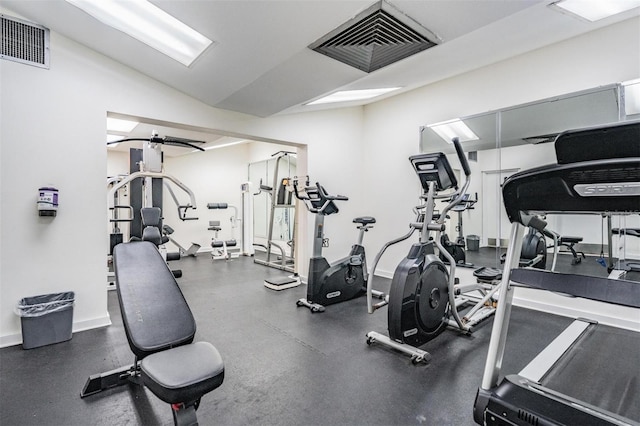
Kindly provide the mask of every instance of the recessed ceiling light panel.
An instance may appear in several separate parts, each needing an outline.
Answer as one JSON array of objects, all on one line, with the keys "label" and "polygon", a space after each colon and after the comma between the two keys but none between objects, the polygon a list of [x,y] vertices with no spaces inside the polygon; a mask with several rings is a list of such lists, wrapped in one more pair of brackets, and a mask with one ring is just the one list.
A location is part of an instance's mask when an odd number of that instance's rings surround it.
[{"label": "recessed ceiling light panel", "polygon": [[345,102],[352,101],[369,99],[400,89],[400,87],[394,87],[390,88],[367,89],[359,90],[355,90],[339,91],[306,104],[307,105],[312,105],[332,103]]},{"label": "recessed ceiling light panel", "polygon": [[455,137],[459,138],[460,142],[463,142],[475,140],[479,140],[479,138],[461,119],[456,119],[429,125],[427,127],[434,131],[439,136],[448,143],[452,143],[452,139]]},{"label": "recessed ceiling light panel", "polygon": [[103,23],[127,34],[181,63],[188,67],[214,42],[146,0],[65,0],[69,3],[81,9]]},{"label": "recessed ceiling light panel", "polygon": [[550,5],[564,10],[583,19],[593,22],[639,7],[640,7],[640,0],[561,0]]}]

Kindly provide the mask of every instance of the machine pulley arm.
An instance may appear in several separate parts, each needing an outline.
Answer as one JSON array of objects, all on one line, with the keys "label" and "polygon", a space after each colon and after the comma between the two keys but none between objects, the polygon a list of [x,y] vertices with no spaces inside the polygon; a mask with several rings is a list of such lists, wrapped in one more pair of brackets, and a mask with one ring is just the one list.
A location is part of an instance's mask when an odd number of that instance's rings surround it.
[{"label": "machine pulley arm", "polygon": [[189,147],[201,151],[205,151],[202,147],[195,145],[194,142],[199,143],[206,143],[203,141],[198,141],[169,136],[167,136],[160,138],[155,134],[150,138],[127,138],[109,142],[107,142],[107,145],[113,144],[117,144],[122,142],[135,141],[139,141],[153,143],[158,144],[171,145],[185,147]]},{"label": "machine pulley arm", "polygon": [[183,221],[188,220],[197,220],[197,217],[187,217],[186,214],[189,209],[196,209],[195,203],[195,199],[192,192],[185,186],[178,186],[190,195],[190,203],[186,205],[181,205],[176,196],[173,190],[169,184],[163,179],[163,184],[167,189],[178,209],[178,215],[179,219]]},{"label": "machine pulley arm", "polygon": [[192,209],[196,209],[196,202],[194,193],[184,184],[176,178],[170,175],[164,173],[140,171],[133,173],[119,181],[118,183],[114,184],[107,194],[108,208],[113,210],[114,206],[114,193],[130,182],[138,178],[147,178],[145,177],[166,179],[172,182],[188,194],[190,199],[190,203],[187,206]]}]

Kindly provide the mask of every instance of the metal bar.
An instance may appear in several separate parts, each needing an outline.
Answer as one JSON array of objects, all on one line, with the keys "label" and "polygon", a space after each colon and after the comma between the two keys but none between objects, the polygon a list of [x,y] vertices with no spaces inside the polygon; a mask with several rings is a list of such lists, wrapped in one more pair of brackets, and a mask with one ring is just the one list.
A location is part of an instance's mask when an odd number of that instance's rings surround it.
[{"label": "metal bar", "polygon": [[183,190],[189,195],[191,208],[196,209],[196,202],[194,193],[189,188],[176,178],[170,175],[158,172],[147,172],[142,171],[138,172],[135,172],[124,178],[114,185],[109,191],[107,196],[109,209],[114,209],[114,194],[121,188],[130,182],[138,178],[143,178],[147,177],[154,178],[167,179],[171,181]]},{"label": "metal bar", "polygon": [[501,291],[492,329],[492,331],[481,387],[483,390],[488,390],[497,385],[502,365],[513,298],[513,290],[509,285],[511,269],[517,267],[521,253],[524,231],[524,227],[515,221],[512,225],[510,235],[510,244],[506,256],[504,270],[500,285]]},{"label": "metal bar", "polygon": [[407,344],[397,342],[382,334],[374,331],[367,333],[367,343],[379,343],[397,350],[411,356],[413,363],[428,362],[431,357],[431,355],[427,352]]},{"label": "metal bar", "polygon": [[577,319],[559,335],[525,367],[517,374],[539,384],[542,378],[585,331],[591,323]]},{"label": "metal bar", "polygon": [[407,239],[414,233],[417,228],[413,226],[408,233],[403,236],[387,242],[377,254],[374,260],[371,270],[370,275],[371,279],[367,281],[367,294],[366,292],[368,314],[372,314],[376,309],[372,300],[373,293],[372,282],[375,275],[375,270],[380,259],[388,247],[397,243],[403,241]]}]

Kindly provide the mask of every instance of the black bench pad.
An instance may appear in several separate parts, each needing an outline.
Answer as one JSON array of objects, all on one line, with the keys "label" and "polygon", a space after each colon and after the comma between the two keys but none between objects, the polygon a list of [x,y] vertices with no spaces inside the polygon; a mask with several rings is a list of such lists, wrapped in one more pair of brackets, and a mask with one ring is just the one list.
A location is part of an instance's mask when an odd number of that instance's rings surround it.
[{"label": "black bench pad", "polygon": [[197,400],[203,395],[213,390],[222,384],[224,377],[224,366],[221,356],[214,346],[205,342],[197,342],[190,345],[182,346],[154,354],[147,357],[141,362],[141,375],[144,383],[158,398],[170,404],[183,403],[187,404]]},{"label": "black bench pad", "polygon": [[562,244],[575,244],[580,243],[583,239],[582,237],[566,236],[561,236],[559,239],[559,243]]},{"label": "black bench pad", "polygon": [[143,241],[120,244],[114,247],[113,256],[118,298],[126,335],[132,352],[140,359],[157,352],[192,342],[196,331],[196,324],[190,309],[172,273],[156,247],[150,242]]}]

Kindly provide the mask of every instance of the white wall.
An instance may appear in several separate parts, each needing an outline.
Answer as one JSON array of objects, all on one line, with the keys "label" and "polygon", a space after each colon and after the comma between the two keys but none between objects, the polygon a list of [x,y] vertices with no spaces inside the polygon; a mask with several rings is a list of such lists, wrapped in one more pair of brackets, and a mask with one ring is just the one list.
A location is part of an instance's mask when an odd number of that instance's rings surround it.
[{"label": "white wall", "polygon": [[[309,157],[309,171],[329,181],[328,186],[341,182],[342,176],[333,172],[350,169],[360,176],[359,165],[353,167],[351,159],[361,148],[362,108],[263,119],[209,107],[152,79],[148,78],[59,35],[51,32],[51,68],[47,70],[0,60],[1,155],[0,180],[2,195],[0,222],[2,235],[0,250],[0,347],[21,342],[19,318],[12,311],[21,297],[70,290],[75,291],[74,331],[109,324],[106,289],[106,257],[109,235],[105,232],[106,212],[105,181],[107,167],[105,140],[107,111],[172,122],[306,144],[313,153]],[[41,219],[36,212],[37,188],[51,184],[60,189],[60,207],[56,219]],[[360,181],[352,179],[344,185],[351,194],[358,192]],[[306,149],[301,149],[301,157],[306,161]],[[20,17],[3,8],[2,13]]]},{"label": "white wall", "polygon": [[[270,159],[273,153],[282,150],[296,150],[293,147],[261,142],[248,143],[175,157],[165,158],[165,172],[174,176],[190,188],[195,194],[198,205],[197,211],[190,211],[188,215],[198,217],[198,220],[182,221],[178,218],[177,210],[166,189],[163,198],[165,223],[170,225],[175,231],[173,238],[186,248],[192,243],[198,243],[205,250],[209,250],[213,231],[207,231],[209,220],[220,220],[222,229],[219,233],[219,238],[227,240],[233,237],[240,242],[242,225],[239,221],[233,235],[230,220],[232,210],[207,209],[207,203],[226,203],[237,207],[238,218],[242,218],[242,201],[241,184],[248,180],[248,163]],[[186,204],[186,194],[174,189],[177,197]],[[169,244],[169,250],[176,249]]]},{"label": "white wall", "polygon": [[[198,217],[198,220],[181,221],[178,216],[177,208],[166,188],[163,197],[163,209],[164,223],[172,227],[176,232],[171,236],[187,249],[191,243],[197,243],[203,248],[209,248],[213,232],[207,230],[209,220],[219,220],[223,229],[219,234],[220,238],[231,239],[231,232],[229,219],[232,210],[207,210],[207,204],[224,202],[236,206],[240,215],[241,201],[240,184],[246,180],[247,174],[248,143],[234,146],[165,159],[165,172],[177,178],[195,193],[197,204],[197,210],[187,212],[188,217]],[[188,200],[187,194],[173,186],[174,192],[182,205],[187,204]],[[240,232],[238,228],[236,238],[240,238]],[[169,245],[170,252],[176,248]]]},{"label": "white wall", "polygon": [[[21,342],[19,319],[12,311],[19,298],[42,293],[75,290],[74,330],[109,324],[105,281],[108,238],[105,231],[107,156],[104,142],[106,113],[112,112],[246,134],[257,140],[264,138],[306,145],[299,150],[300,174],[308,173],[330,191],[350,196],[350,202],[342,203],[341,214],[327,218],[327,234],[333,245],[325,251],[330,260],[346,254],[356,235],[350,219],[360,215],[376,215],[378,223],[364,241],[371,255],[387,240],[405,232],[420,189],[406,158],[418,151],[418,127],[427,123],[490,110],[640,76],[637,18],[572,40],[367,106],[282,116],[264,119],[212,108],[125,67],[53,32],[51,36],[51,69],[46,70],[0,60],[1,119],[0,186],[2,197],[0,208],[0,347]],[[61,190],[59,216],[53,219],[38,218],[35,205],[37,188],[51,183]],[[380,269],[389,273],[407,249],[399,248],[384,259]],[[298,224],[310,234],[312,222],[301,214]],[[297,248],[307,250],[304,240]],[[2,13],[18,16],[3,8]]]}]

